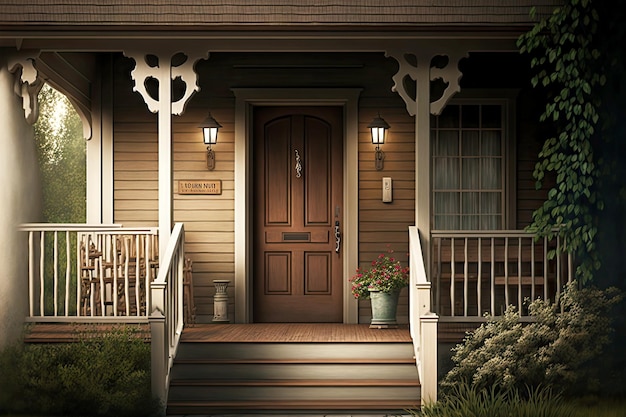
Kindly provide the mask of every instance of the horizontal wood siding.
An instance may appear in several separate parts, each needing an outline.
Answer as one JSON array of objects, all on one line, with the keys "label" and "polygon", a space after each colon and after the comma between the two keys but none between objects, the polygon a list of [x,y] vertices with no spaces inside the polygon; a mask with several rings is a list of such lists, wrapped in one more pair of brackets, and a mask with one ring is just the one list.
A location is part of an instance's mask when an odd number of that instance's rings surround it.
[{"label": "horizontal wood siding", "polygon": [[128,74],[134,65],[133,60],[117,57],[114,66],[114,143],[113,147],[114,157],[114,222],[128,227],[141,226],[158,226],[158,145],[157,116],[149,112],[140,95],[132,91],[133,84]]},{"label": "horizontal wood siding", "polygon": [[[175,118],[174,129],[174,222],[184,222],[186,233],[185,251],[187,256],[193,260],[193,275],[196,312],[201,321],[206,321],[213,313],[213,298],[215,291],[213,280],[232,280],[229,286],[230,318],[234,317],[234,151],[234,111],[232,99],[220,100],[211,100],[199,93],[190,103],[184,115]],[[213,146],[216,159],[215,169],[211,171],[207,170],[206,150],[198,124],[207,116],[209,109],[213,117],[223,126],[219,132],[217,144]],[[178,193],[178,182],[182,180],[200,180],[221,181],[221,195],[182,195]]]},{"label": "horizontal wood siding", "polygon": [[[359,265],[362,269],[371,267],[371,263],[379,254],[393,251],[393,256],[401,261],[404,266],[408,265],[408,226],[415,224],[415,129],[414,118],[408,115],[402,100],[392,93],[381,91],[382,96],[369,96],[366,92],[360,103],[359,120]],[[379,113],[390,125],[387,138],[381,148],[384,153],[384,169],[379,171],[375,170],[374,152],[375,148],[371,141],[371,135],[367,126]],[[408,291],[403,290],[400,297],[397,318],[400,323],[408,323]],[[391,177],[393,202],[389,203],[382,203],[382,177]],[[359,304],[359,323],[369,323],[371,318],[370,300],[361,300]]]},{"label": "horizontal wood siding", "polygon": [[516,214],[516,229],[523,229],[532,222],[532,213],[541,206],[547,197],[548,188],[554,181],[548,176],[541,189],[537,189],[533,174],[539,153],[545,140],[549,137],[545,129],[541,129],[538,121],[541,108],[535,105],[535,99],[529,91],[523,91],[518,98],[517,143],[517,162],[516,183],[517,191]]}]

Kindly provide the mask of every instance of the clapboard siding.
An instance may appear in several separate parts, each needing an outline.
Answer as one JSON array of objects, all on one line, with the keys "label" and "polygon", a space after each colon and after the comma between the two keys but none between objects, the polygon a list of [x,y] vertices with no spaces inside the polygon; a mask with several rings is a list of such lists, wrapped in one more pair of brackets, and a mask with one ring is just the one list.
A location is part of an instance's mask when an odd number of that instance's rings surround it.
[{"label": "clapboard siding", "polygon": [[[228,101],[226,107],[208,101],[198,94],[189,104],[185,114],[177,118],[174,126],[173,163],[175,188],[173,197],[174,211],[174,222],[185,222],[186,238],[185,253],[193,262],[194,297],[199,321],[207,321],[213,313],[213,298],[215,291],[213,280],[220,279],[231,279],[231,286],[228,290],[231,304],[230,309],[233,313],[234,299],[234,228],[234,110]],[[197,125],[207,116],[208,110],[223,125],[220,130],[217,144],[213,146],[216,156],[216,165],[213,171],[208,170],[206,164],[206,147],[202,140],[202,133]],[[221,195],[180,195],[177,191],[177,183],[181,180],[221,180]]]},{"label": "clapboard siding", "polygon": [[133,66],[133,61],[119,56],[115,59],[114,70],[114,87],[113,105],[114,135],[113,152],[114,174],[114,216],[113,221],[130,227],[137,226],[158,226],[158,158],[157,117],[148,111],[139,94],[133,92],[129,73]]},{"label": "clapboard siding", "polygon": [[541,129],[538,123],[540,113],[542,109],[538,106],[533,105],[536,99],[530,92],[522,92],[518,99],[517,141],[516,182],[517,193],[516,222],[517,229],[523,229],[532,222],[532,213],[541,206],[547,197],[547,188],[552,182],[548,176],[545,186],[538,190],[536,186],[536,181],[533,177],[534,169],[543,143],[548,136],[548,132]]},{"label": "clapboard siding", "polygon": [[[359,266],[367,268],[378,255],[393,250],[393,256],[400,260],[406,266],[408,262],[408,226],[415,223],[415,145],[414,120],[407,113],[402,100],[394,100],[392,93],[381,96],[364,97],[361,101],[361,108],[359,112],[359,257]],[[384,165],[381,171],[375,171],[374,148],[367,125],[379,113],[390,125],[387,138],[381,148],[384,153]],[[398,308],[398,322],[403,323],[408,322],[408,291],[402,291]],[[393,203],[382,203],[382,177],[392,177]],[[359,305],[359,322],[366,323],[371,320],[370,300],[360,300]],[[384,103],[384,108],[378,103]]]}]

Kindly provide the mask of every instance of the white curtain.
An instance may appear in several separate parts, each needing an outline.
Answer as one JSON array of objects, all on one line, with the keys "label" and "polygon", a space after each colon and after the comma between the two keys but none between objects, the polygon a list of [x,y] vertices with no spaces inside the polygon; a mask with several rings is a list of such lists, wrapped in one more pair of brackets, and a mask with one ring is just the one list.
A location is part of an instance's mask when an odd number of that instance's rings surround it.
[{"label": "white curtain", "polygon": [[[502,128],[480,128],[480,106],[448,106],[448,112],[433,121],[436,123],[431,136],[432,146],[434,230],[490,230],[501,229],[503,224],[503,163]],[[482,126],[495,124],[493,120],[483,121]],[[487,114],[501,114],[491,111]],[[497,126],[502,125],[498,119]]]}]

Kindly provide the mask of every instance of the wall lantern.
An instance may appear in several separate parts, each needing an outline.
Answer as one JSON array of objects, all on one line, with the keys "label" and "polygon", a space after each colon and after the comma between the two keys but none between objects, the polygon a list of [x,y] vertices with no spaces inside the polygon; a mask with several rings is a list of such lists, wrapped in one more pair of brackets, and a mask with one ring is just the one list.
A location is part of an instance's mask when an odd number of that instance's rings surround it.
[{"label": "wall lantern", "polygon": [[219,128],[223,127],[209,114],[207,117],[199,126],[203,131],[203,136],[204,144],[207,145],[207,168],[212,171],[215,167],[215,154],[211,147],[211,146],[216,144]]},{"label": "wall lantern", "polygon": [[381,119],[380,114],[372,120],[368,126],[371,131],[371,136],[372,144],[376,145],[375,152],[375,164],[376,170],[382,170],[383,166],[384,152],[380,149],[380,145],[384,144],[385,139],[387,130],[391,127],[389,125],[382,117]]}]

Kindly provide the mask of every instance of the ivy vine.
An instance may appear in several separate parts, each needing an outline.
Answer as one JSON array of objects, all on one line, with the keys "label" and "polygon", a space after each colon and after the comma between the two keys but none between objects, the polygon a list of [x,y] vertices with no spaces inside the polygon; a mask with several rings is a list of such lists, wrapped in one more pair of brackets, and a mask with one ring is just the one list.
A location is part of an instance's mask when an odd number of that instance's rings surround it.
[{"label": "ivy vine", "polygon": [[559,233],[563,243],[559,250],[573,254],[577,262],[576,275],[581,282],[589,282],[600,265],[596,239],[598,231],[597,215],[605,206],[598,190],[601,170],[601,162],[596,147],[599,139],[600,101],[597,91],[606,81],[599,65],[600,51],[593,45],[599,24],[599,18],[591,0],[568,0],[550,16],[538,22],[533,28],[518,39],[519,51],[531,56],[531,66],[535,71],[532,81],[533,87],[541,87],[546,91],[547,102],[540,120],[551,125],[555,133],[545,141],[534,171],[537,188],[541,188],[547,178],[555,179],[555,183],[542,206],[533,213],[533,222],[528,228],[542,236],[552,238]]}]

